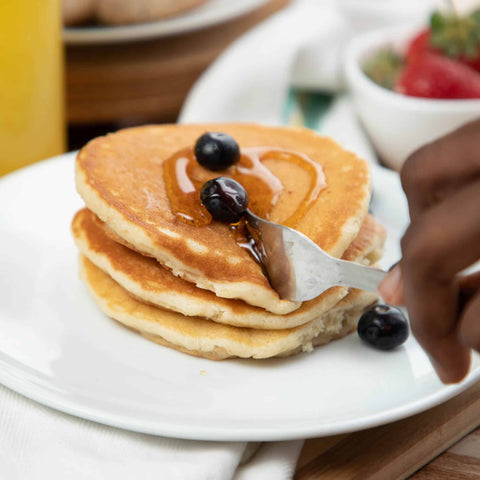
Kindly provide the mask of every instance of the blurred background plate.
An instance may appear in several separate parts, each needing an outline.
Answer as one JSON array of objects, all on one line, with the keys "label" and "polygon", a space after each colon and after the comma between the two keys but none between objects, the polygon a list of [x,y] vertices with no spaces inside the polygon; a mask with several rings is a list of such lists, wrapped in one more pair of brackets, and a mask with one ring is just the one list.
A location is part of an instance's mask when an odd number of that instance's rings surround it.
[{"label": "blurred background plate", "polygon": [[80,45],[144,40],[180,34],[209,27],[230,20],[247,13],[265,4],[269,0],[210,0],[203,5],[177,16],[154,22],[120,26],[107,26],[99,25],[76,27],[68,27],[64,29],[64,39],[67,45]]}]

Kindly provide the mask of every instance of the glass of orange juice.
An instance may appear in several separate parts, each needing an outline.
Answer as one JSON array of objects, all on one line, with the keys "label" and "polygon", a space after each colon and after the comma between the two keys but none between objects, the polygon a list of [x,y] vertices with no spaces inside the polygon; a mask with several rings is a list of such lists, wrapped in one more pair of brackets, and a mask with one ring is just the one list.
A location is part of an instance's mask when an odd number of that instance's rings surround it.
[{"label": "glass of orange juice", "polygon": [[34,162],[64,152],[65,146],[64,96],[63,73],[63,48],[61,36],[61,19],[60,0],[0,0],[0,175]]}]

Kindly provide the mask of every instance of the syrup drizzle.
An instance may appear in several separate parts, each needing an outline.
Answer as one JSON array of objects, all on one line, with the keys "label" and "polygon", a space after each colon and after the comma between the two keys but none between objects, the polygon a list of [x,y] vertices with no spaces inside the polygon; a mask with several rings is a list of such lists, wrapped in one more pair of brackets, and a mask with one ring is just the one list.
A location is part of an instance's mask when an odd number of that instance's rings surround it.
[{"label": "syrup drizzle", "polygon": [[[220,172],[212,172],[199,165],[196,159],[192,148],[188,147],[177,152],[165,162],[163,171],[167,194],[173,213],[184,222],[197,226],[206,226],[212,222],[212,217],[200,201],[200,190],[205,182],[219,176],[226,176],[234,179],[243,185],[249,197],[249,209],[258,216],[269,220],[272,211],[284,192],[284,187],[281,181],[262,163],[266,160],[276,160],[294,163],[308,172],[310,180],[305,196],[293,213],[279,223],[294,228],[307,212],[310,206],[318,197],[320,193],[326,186],[325,176],[322,167],[304,154],[275,148],[265,147],[243,148],[238,163]],[[265,272],[265,255],[259,248],[260,243],[255,241],[255,233],[250,230],[244,219],[237,224],[231,225],[231,230],[238,245],[248,251]]]},{"label": "syrup drizzle", "polygon": [[284,190],[283,183],[262,163],[268,159],[287,161],[296,164],[308,172],[310,177],[310,183],[304,198],[292,215],[285,219],[280,221],[283,225],[294,227],[305,214],[310,206],[317,198],[322,189],[326,187],[325,177],[321,166],[303,154],[269,147],[243,148],[239,162],[220,173],[210,171],[199,165],[195,158],[193,148],[186,148],[176,153],[164,163],[164,177],[167,193],[173,213],[187,223],[198,226],[204,226],[211,223],[212,217],[199,200],[200,190],[205,182],[220,175],[230,177],[242,184],[249,196],[249,208],[257,215],[268,220],[273,209],[278,202]]},{"label": "syrup drizzle", "polygon": [[261,267],[264,275],[268,278],[268,274],[266,268],[266,263],[267,259],[266,254],[261,247],[262,247],[262,243],[258,241],[257,235],[249,226],[244,217],[238,223],[230,225],[230,229],[238,246],[239,246],[248,252]]}]

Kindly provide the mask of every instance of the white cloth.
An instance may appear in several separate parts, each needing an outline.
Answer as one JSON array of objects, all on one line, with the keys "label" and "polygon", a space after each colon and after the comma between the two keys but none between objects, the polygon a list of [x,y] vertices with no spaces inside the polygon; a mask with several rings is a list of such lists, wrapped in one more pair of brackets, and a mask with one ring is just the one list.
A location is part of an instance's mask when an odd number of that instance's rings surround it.
[{"label": "white cloth", "polygon": [[[313,2],[298,2],[274,16],[263,24],[244,35],[225,51],[206,71],[192,89],[182,110],[180,117],[180,122],[237,121],[245,121],[273,124],[281,124],[282,114],[295,60],[301,47],[319,42],[319,38],[337,38],[337,31],[343,39],[348,35],[345,21],[336,11]],[[333,76],[330,83],[335,84],[336,68],[329,67],[318,76]]]},{"label": "white cloth", "polygon": [[223,480],[227,479],[242,480],[286,480],[292,477],[302,442],[274,442],[266,444],[249,444],[255,455],[241,467],[240,463],[247,449],[247,442],[206,442],[172,439],[120,430],[58,412],[36,403],[0,386],[0,480],[128,480],[132,479],[153,480]]},{"label": "white cloth", "polygon": [[[120,430],[60,413],[36,403],[0,386],[0,479],[11,480],[64,480],[128,479],[209,480],[286,480],[292,477],[303,441],[275,442],[258,445],[244,442],[205,442],[170,439]],[[342,87],[340,61],[343,46],[353,33],[376,18],[387,22],[385,3],[393,4],[393,0],[349,0],[307,2],[300,0],[242,37],[224,52],[192,89],[181,115],[182,122],[219,121],[251,121],[274,124],[281,123],[284,102],[293,71],[296,84],[334,91]],[[322,124],[322,130],[373,161],[374,155],[348,105],[348,98],[341,96],[334,103],[328,116]],[[402,0],[403,9],[394,12],[410,12],[406,6],[418,2]],[[362,17],[361,12],[371,12]]]}]

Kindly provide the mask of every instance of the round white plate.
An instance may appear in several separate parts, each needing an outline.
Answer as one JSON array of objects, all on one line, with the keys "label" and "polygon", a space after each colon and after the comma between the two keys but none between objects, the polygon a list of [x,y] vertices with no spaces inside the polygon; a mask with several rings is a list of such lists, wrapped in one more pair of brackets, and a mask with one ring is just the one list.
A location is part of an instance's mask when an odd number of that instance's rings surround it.
[{"label": "round white plate", "polygon": [[247,13],[265,4],[269,0],[208,0],[205,4],[179,15],[162,20],[152,22],[120,26],[105,26],[99,25],[79,27],[64,27],[63,37],[65,42],[70,45],[111,43],[142,40],[180,34],[208,27],[231,20]]},{"label": "round white plate", "polygon": [[[69,232],[71,217],[83,205],[74,188],[73,155],[69,154],[26,168],[0,180],[0,383],[34,400],[62,411],[110,425],[143,432],[192,439],[221,440],[275,440],[326,435],[357,430],[396,420],[429,408],[459,393],[480,377],[480,358],[474,354],[472,371],[461,385],[445,386],[440,383],[423,352],[412,338],[395,352],[380,352],[366,346],[353,334],[314,351],[287,359],[210,361],[190,356],[155,344],[104,316],[90,298],[77,276],[77,252]],[[380,169],[375,169],[375,192],[372,206],[377,216],[389,229],[385,266],[398,258],[398,237],[407,219],[404,202],[396,175]]]}]

